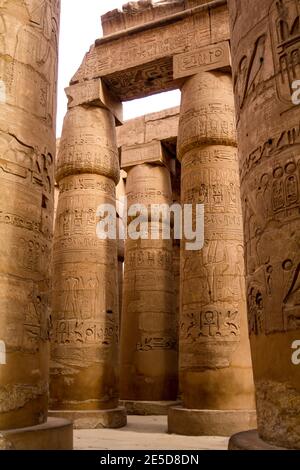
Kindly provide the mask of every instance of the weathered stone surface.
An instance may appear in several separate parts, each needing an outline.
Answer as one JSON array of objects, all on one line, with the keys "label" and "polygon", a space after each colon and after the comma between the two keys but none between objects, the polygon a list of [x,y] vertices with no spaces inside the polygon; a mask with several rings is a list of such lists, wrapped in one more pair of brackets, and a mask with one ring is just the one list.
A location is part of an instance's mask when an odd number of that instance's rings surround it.
[{"label": "weathered stone surface", "polygon": [[258,451],[256,450],[267,451],[274,451],[279,450],[277,451],[287,450],[286,448],[280,447],[275,446],[267,443],[260,438],[256,430],[249,430],[251,431],[242,432],[238,433],[231,437],[229,443],[228,450],[247,450],[245,451],[253,450]]},{"label": "weathered stone surface", "polygon": [[158,23],[154,23],[140,30],[133,31],[129,34],[125,32],[111,41],[108,37],[100,39],[92,46],[86,55],[80,68],[72,79],[70,84],[82,83],[102,77],[111,91],[119,100],[124,101],[147,96],[165,90],[173,90],[182,85],[182,80],[173,80],[173,55],[178,54],[192,52],[210,44],[229,40],[229,27],[226,1],[208,2],[197,10],[187,13],[182,17],[174,16]]},{"label": "weathered stone surface", "polygon": [[162,141],[172,141],[177,140],[178,129],[179,121],[179,107],[175,107],[156,113],[150,114],[145,116],[145,142],[151,141],[156,139]]},{"label": "weathered stone surface", "polygon": [[299,276],[300,256],[298,235],[300,226],[299,207],[300,200],[299,185],[300,134],[299,123],[299,108],[292,103],[292,80],[300,78],[299,55],[300,40],[299,29],[299,0],[283,0],[279,2],[271,0],[260,0],[237,2],[229,0],[232,30],[232,52],[239,144],[239,154],[245,239],[248,313],[255,381],[257,394],[258,428],[260,437],[267,442],[277,446],[300,449],[299,407],[300,403],[300,367],[292,363],[292,344],[300,336],[299,293]]},{"label": "weathered stone surface", "polygon": [[16,429],[12,429],[8,431],[1,431],[0,436],[0,450],[9,450],[13,451],[20,450],[26,451],[35,450],[57,450],[73,450],[73,426],[71,422],[65,419],[53,418],[49,418],[45,423],[31,427]]},{"label": "weathered stone surface", "polygon": [[56,176],[60,191],[56,222],[54,252],[53,321],[51,379],[50,388],[52,409],[61,410],[87,410],[112,409],[118,406],[118,353],[119,319],[117,255],[117,240],[100,240],[96,235],[97,213],[98,206],[103,203],[115,206],[115,185],[119,179],[119,164],[113,115],[108,110],[95,107],[76,107],[69,110],[65,119],[58,158]]},{"label": "weathered stone surface", "polygon": [[131,120],[125,121],[122,126],[117,128],[117,143],[119,148],[125,146],[129,146],[143,144],[145,143],[145,115]]},{"label": "weathered stone surface", "polygon": [[255,410],[212,410],[186,409],[179,407],[169,408],[168,421],[168,433],[180,434],[190,436],[202,435],[211,436],[229,436],[232,432],[237,433],[243,430],[253,429],[257,423]]},{"label": "weathered stone surface", "polygon": [[147,115],[130,120],[124,122],[123,126],[117,127],[117,137],[118,147],[129,147],[156,141],[172,142],[177,140],[179,117],[179,106],[155,113],[147,114]]},{"label": "weathered stone surface", "polygon": [[[64,121],[64,127],[66,130],[62,135],[60,142],[59,153],[56,166],[56,179],[59,183],[64,177],[72,175],[89,174],[100,175],[112,180],[116,184],[119,182],[120,174],[118,155],[116,144],[116,134],[114,120],[110,112],[104,109],[95,107],[83,107],[79,106],[69,110]],[[110,190],[104,190],[110,192]]]},{"label": "weathered stone surface", "polygon": [[152,141],[152,142],[137,146],[123,147],[121,153],[121,167],[126,171],[133,167],[137,165],[141,165],[147,163],[157,164],[164,165],[167,167],[170,165],[167,151],[165,150],[160,141]]},{"label": "weathered stone surface", "polygon": [[[172,270],[172,240],[156,240],[152,239],[144,240],[133,240],[128,238],[125,243],[125,261],[124,290],[121,335],[121,372],[120,383],[122,400],[160,401],[167,400],[177,400],[177,343],[174,304],[174,282]],[[170,204],[172,199],[170,172],[166,168],[155,165],[143,164],[129,170],[127,179],[126,188],[128,207],[135,203],[143,204],[148,207],[152,204]]]},{"label": "weathered stone surface", "polygon": [[123,120],[123,108],[122,103],[111,94],[104,82],[100,79],[95,79],[85,83],[79,83],[66,88],[65,91],[68,98],[68,107],[69,109],[77,106],[90,104],[108,109],[115,117],[117,125],[121,125]]},{"label": "weathered stone surface", "polygon": [[122,11],[116,9],[107,13],[101,17],[103,32],[105,36],[111,34],[153,21],[157,19],[163,18],[181,11],[201,5],[209,2],[209,0],[141,0],[139,1],[132,1],[123,5]]},{"label": "weathered stone surface", "polygon": [[50,411],[49,416],[66,419],[73,423],[74,429],[105,429],[109,428],[114,429],[125,427],[127,423],[127,418],[126,411],[124,407],[120,406],[111,410],[81,410],[75,411],[67,410]]},{"label": "weathered stone surface", "polygon": [[140,401],[126,400],[119,403],[125,407],[128,415],[143,416],[164,416],[168,415],[168,411],[170,407],[179,406],[181,402],[175,401]]},{"label": "weathered stone surface", "polygon": [[202,72],[221,69],[228,69],[231,65],[229,42],[226,41],[221,43],[213,44],[199,49],[199,50],[189,53],[184,53],[179,55],[175,55],[173,59],[174,75],[174,79],[186,77]]},{"label": "weathered stone surface", "polygon": [[179,356],[181,385],[184,409],[225,410],[242,414],[242,410],[254,409],[254,392],[247,327],[244,275],[243,246],[243,236],[235,128],[233,95],[230,75],[219,72],[205,72],[188,79],[182,89],[182,99],[178,141],[178,155],[181,161],[182,176],[181,185],[182,203],[204,204],[205,212],[205,245],[201,251],[186,251],[182,243],[181,262],[181,281],[180,348]]},{"label": "weathered stone surface", "polygon": [[45,422],[47,418],[48,384],[48,361],[50,326],[50,263],[53,221],[56,93],[58,32],[60,5],[60,0],[46,0],[42,2],[28,0],[25,2],[1,2],[0,9],[0,75],[1,97],[0,122],[0,179],[1,183],[0,206],[0,264],[1,268],[0,287],[0,339],[6,347],[6,364],[1,364],[0,393],[0,429],[5,430],[37,425]]}]

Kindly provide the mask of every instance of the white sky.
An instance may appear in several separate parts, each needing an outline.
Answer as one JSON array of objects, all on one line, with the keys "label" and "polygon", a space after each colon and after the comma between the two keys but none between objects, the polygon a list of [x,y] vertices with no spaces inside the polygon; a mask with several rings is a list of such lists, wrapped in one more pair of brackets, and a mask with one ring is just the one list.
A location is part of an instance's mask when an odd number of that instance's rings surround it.
[{"label": "white sky", "polygon": [[[129,0],[61,0],[61,9],[60,45],[59,68],[58,95],[57,136],[60,136],[64,117],[67,107],[67,100],[65,96],[64,89],[68,85],[70,80],[80,65],[85,54],[89,49],[90,45],[98,38],[102,36],[102,32],[100,16],[108,11],[120,7]],[[130,119],[141,115],[179,105],[180,99],[180,91],[175,91],[146,98],[142,100],[128,102],[124,104],[124,119]]]}]

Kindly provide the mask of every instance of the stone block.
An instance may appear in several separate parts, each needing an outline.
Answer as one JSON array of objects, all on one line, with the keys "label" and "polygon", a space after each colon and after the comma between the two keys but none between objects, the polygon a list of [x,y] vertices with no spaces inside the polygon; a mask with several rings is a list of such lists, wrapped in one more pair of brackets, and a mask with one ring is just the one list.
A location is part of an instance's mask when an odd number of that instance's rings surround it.
[{"label": "stone block", "polygon": [[81,105],[96,105],[107,109],[112,112],[116,120],[116,125],[122,125],[123,121],[123,109],[121,101],[114,97],[108,89],[104,82],[100,79],[94,79],[86,82],[74,84],[66,88],[65,91],[68,98],[68,109]]},{"label": "stone block", "polygon": [[227,68],[231,66],[231,62],[229,42],[227,40],[222,42],[204,47],[192,52],[175,55],[173,59],[174,69],[174,79],[190,76],[200,72],[218,70]]}]

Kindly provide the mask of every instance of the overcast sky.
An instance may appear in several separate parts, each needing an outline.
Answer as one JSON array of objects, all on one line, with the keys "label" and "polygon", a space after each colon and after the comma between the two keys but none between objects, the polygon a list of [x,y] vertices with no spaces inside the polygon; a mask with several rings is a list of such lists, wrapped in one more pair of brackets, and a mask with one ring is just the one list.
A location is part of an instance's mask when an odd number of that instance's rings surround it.
[{"label": "overcast sky", "polygon": [[[122,4],[127,3],[128,0],[62,0],[60,40],[58,99],[57,134],[58,138],[61,134],[62,125],[67,105],[64,89],[80,65],[85,54],[95,39],[101,37],[102,33],[100,16],[105,13],[116,8],[121,8]],[[162,95],[157,95],[142,100],[143,104],[141,104],[141,100],[129,102],[124,104],[124,118],[129,119],[144,114],[179,105],[180,95],[178,91],[165,93],[162,100]]]}]

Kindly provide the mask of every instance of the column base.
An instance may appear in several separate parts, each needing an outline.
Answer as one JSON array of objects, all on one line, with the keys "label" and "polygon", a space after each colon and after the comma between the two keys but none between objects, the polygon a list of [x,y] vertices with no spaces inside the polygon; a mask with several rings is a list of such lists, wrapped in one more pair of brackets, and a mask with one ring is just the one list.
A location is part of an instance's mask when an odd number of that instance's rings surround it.
[{"label": "column base", "polygon": [[120,405],[125,407],[128,415],[134,415],[149,416],[154,415],[159,416],[168,415],[169,408],[178,406],[182,405],[180,401],[145,401],[125,400],[121,400]]},{"label": "column base", "polygon": [[52,417],[57,417],[67,419],[74,423],[73,424],[74,429],[99,429],[110,428],[114,429],[123,427],[127,425],[127,416],[126,411],[124,407],[118,407],[118,408],[107,410],[53,410],[49,411],[48,415]]},{"label": "column base", "polygon": [[230,436],[242,431],[252,429],[257,426],[256,415],[256,410],[208,410],[188,409],[180,407],[177,407],[169,409],[168,420],[168,433],[191,436]]},{"label": "column base", "polygon": [[257,430],[255,429],[249,431],[243,432],[233,435],[230,439],[228,449],[231,450],[273,450],[290,450],[285,448],[272,445],[267,443],[260,438]]},{"label": "column base", "polygon": [[73,450],[73,427],[71,422],[64,419],[56,418],[49,418],[46,423],[32,427],[2,431],[0,429],[0,450]]}]

